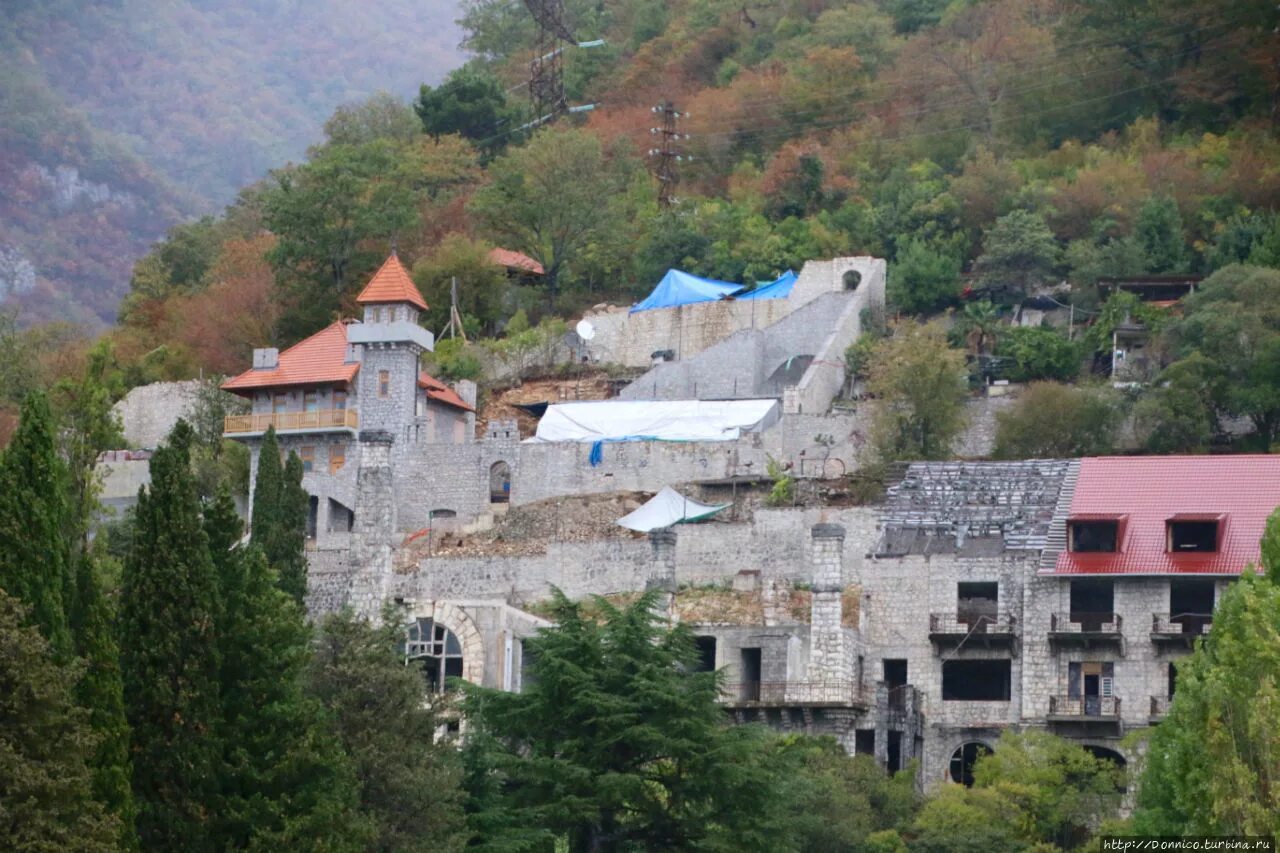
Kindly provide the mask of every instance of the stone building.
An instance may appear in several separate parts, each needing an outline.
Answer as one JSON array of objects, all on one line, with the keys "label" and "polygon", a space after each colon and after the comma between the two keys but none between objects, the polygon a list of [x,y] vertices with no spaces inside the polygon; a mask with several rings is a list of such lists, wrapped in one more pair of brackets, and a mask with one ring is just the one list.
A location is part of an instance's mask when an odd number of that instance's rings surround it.
[{"label": "stone building", "polygon": [[[1176,686],[1176,664],[1212,621],[1213,606],[1225,585],[1258,555],[1265,518],[1280,502],[1280,456],[1145,457],[911,464],[877,507],[743,508],[738,517],[632,535],[556,537],[525,551],[439,552],[417,546],[444,530],[456,536],[540,501],[682,486],[724,489],[762,471],[770,457],[786,460],[798,476],[833,477],[828,455],[811,455],[810,435],[853,432],[842,416],[787,404],[809,398],[794,384],[858,330],[839,321],[884,284],[864,277],[859,290],[816,290],[812,338],[803,336],[807,306],[791,305],[770,331],[741,328],[648,375],[652,398],[672,399],[742,356],[747,395],[775,394],[783,410],[778,426],[721,442],[522,443],[514,422],[494,421],[475,438],[475,386],[449,387],[421,373],[418,358],[434,342],[415,322],[425,303],[393,255],[359,296],[363,319],[336,323],[284,352],[257,350],[254,367],[223,386],[251,400],[252,412],[227,418],[226,435],[246,441],[256,458],[268,425],[305,460],[304,486],[312,497],[308,608],[316,614],[347,606],[377,619],[389,601],[398,605],[405,627],[405,651],[435,691],[447,690],[450,676],[511,691],[521,689],[525,640],[549,624],[537,614],[555,586],[572,598],[662,589],[664,613],[694,627],[704,667],[723,670],[726,714],[790,731],[831,735],[852,752],[870,753],[891,770],[918,759],[924,785],[968,781],[974,759],[1006,730],[1047,729],[1121,763],[1132,760],[1123,734],[1159,721]],[[774,382],[785,342],[815,359]],[[818,390],[843,381],[842,368],[825,363]]]}]

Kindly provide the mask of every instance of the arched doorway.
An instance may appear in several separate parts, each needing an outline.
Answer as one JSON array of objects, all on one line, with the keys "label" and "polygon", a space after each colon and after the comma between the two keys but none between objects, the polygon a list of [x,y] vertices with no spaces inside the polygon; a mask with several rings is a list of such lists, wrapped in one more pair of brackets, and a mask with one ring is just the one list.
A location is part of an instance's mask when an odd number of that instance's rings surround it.
[{"label": "arched doorway", "polygon": [[406,659],[420,666],[429,691],[433,693],[442,693],[449,689],[448,678],[463,678],[463,652],[461,643],[452,631],[430,618],[419,618],[408,626],[405,649]]},{"label": "arched doorway", "polygon": [[856,291],[862,280],[862,276],[859,271],[851,269],[845,272],[842,277],[842,283],[844,291],[849,292]]},{"label": "arched doorway", "polygon": [[490,469],[489,480],[490,503],[496,504],[501,503],[506,503],[510,502],[511,474],[509,464],[504,461],[500,461],[493,464]]},{"label": "arched doorway", "polygon": [[950,760],[948,775],[953,782],[969,787],[974,784],[973,769],[978,758],[994,751],[986,744],[975,740],[961,744],[954,752]]}]

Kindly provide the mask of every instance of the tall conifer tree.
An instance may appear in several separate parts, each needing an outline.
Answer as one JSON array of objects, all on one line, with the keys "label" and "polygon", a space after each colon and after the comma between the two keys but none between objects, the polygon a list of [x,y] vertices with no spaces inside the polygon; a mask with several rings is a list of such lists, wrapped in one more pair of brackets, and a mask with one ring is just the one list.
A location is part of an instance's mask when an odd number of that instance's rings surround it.
[{"label": "tall conifer tree", "polygon": [[281,464],[280,451],[274,427],[269,427],[264,436],[260,451],[254,486],[251,519],[251,542],[266,551],[269,539],[273,536],[279,522],[279,508],[283,483],[283,469]]},{"label": "tall conifer tree", "polygon": [[280,588],[290,595],[299,605],[304,604],[307,580],[307,567],[305,551],[306,528],[309,511],[309,496],[302,486],[303,464],[297,454],[291,452],[286,463],[277,514],[278,526],[272,541],[268,558],[279,577]]},{"label": "tall conifer tree", "polygon": [[216,849],[211,830],[217,812],[215,798],[219,785],[221,747],[217,739],[219,715],[219,661],[216,638],[219,609],[216,580],[189,462],[190,426],[180,420],[166,443],[151,459],[151,488],[140,491],[135,534],[124,568],[122,614],[124,645],[122,663],[126,712],[130,726],[134,794],[139,808],[138,829],[143,849],[197,851]]},{"label": "tall conifer tree", "polygon": [[223,603],[218,634],[221,653],[222,742],[226,775],[216,835],[220,848],[239,849],[268,843],[290,849],[322,843],[324,850],[362,850],[370,835],[370,822],[359,815],[354,771],[333,734],[329,730],[322,705],[304,692],[304,674],[310,655],[310,632],[301,609],[276,584],[274,574],[257,547],[239,548],[241,525],[230,496],[224,492],[206,507],[204,520]]},{"label": "tall conifer tree", "polygon": [[85,712],[74,705],[72,693],[76,675],[71,666],[54,661],[47,642],[30,622],[26,607],[0,589],[0,836],[6,849],[38,851],[53,850],[104,853],[115,850],[119,829],[116,817],[105,813],[93,796],[88,760],[95,748],[95,738],[87,724]]},{"label": "tall conifer tree", "polygon": [[65,499],[66,470],[56,451],[54,426],[46,397],[35,391],[25,400],[18,429],[0,461],[0,586],[27,606],[31,618],[61,660],[68,660],[74,651],[68,624],[73,588],[65,528],[67,519]]}]

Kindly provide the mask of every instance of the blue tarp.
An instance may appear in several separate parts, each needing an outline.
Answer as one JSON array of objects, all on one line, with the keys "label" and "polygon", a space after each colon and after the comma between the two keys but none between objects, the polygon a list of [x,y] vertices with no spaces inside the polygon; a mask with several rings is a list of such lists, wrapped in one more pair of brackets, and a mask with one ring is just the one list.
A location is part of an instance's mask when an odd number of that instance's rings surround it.
[{"label": "blue tarp", "polygon": [[670,269],[647,298],[631,307],[630,312],[634,313],[640,311],[717,300],[743,289],[742,285],[697,277],[679,270]]},{"label": "blue tarp", "polygon": [[740,300],[758,300],[782,298],[788,297],[797,279],[796,274],[789,270],[773,282],[761,282],[752,291],[734,296]]}]

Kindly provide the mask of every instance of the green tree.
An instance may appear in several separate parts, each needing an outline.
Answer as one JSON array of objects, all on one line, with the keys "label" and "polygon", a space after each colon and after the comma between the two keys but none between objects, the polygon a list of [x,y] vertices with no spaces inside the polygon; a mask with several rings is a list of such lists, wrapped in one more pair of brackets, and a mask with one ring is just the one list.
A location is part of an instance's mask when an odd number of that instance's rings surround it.
[{"label": "green tree", "polygon": [[1001,459],[1059,458],[1106,454],[1113,450],[1122,410],[1115,394],[1106,388],[1064,385],[1052,382],[1035,382],[1022,392],[1013,408],[998,413],[994,457]]},{"label": "green tree", "polygon": [[1280,570],[1276,541],[1280,536],[1280,515],[1273,513],[1268,522],[1263,551],[1265,577],[1248,570],[1220,596],[1210,634],[1197,644],[1192,656],[1179,660],[1177,690],[1167,715],[1151,736],[1131,828],[1136,833],[1170,835],[1230,834],[1273,835],[1280,831],[1280,768],[1274,758],[1280,753],[1280,691],[1276,682],[1280,666],[1280,587],[1272,579]]},{"label": "green tree", "polygon": [[1185,272],[1189,262],[1185,233],[1176,202],[1172,198],[1152,196],[1142,206],[1135,224],[1134,236],[1145,257],[1147,273],[1166,273]]},{"label": "green tree", "polygon": [[453,283],[457,282],[458,310],[465,320],[473,320],[488,334],[496,332],[503,310],[507,285],[503,268],[493,263],[489,258],[490,246],[484,242],[471,239],[460,233],[452,233],[445,237],[429,255],[413,265],[413,279],[430,307],[425,318],[425,325],[440,332],[448,324]]},{"label": "green tree", "polygon": [[307,589],[307,562],[305,549],[310,497],[301,484],[304,472],[302,460],[295,452],[290,453],[284,469],[278,512],[279,523],[274,535],[269,543],[266,555],[278,577],[280,588],[293,598],[299,606],[303,606]]},{"label": "green tree", "polygon": [[373,840],[366,849],[377,851],[457,851],[466,844],[460,764],[453,745],[435,739],[440,722],[435,712],[424,703],[424,686],[420,673],[406,666],[396,649],[404,643],[405,635],[391,613],[384,615],[382,628],[375,628],[345,612],[323,618],[308,674],[308,690],[328,710],[335,733],[354,767],[359,792],[359,809],[372,826]]},{"label": "green tree", "polygon": [[925,242],[907,237],[898,239],[898,254],[890,273],[889,297],[891,302],[906,312],[920,314],[931,312],[950,304],[960,295],[959,278],[961,265],[958,258],[948,253],[936,250]]},{"label": "green tree", "polygon": [[980,359],[994,349],[999,339],[1003,325],[998,307],[988,300],[967,303],[956,320],[953,330],[958,337],[963,340],[971,355]]},{"label": "green tree", "polygon": [[321,843],[324,850],[361,850],[371,837],[371,825],[358,811],[354,770],[331,731],[322,705],[306,692],[306,671],[310,657],[310,633],[302,608],[277,586],[274,574],[257,547],[240,548],[241,524],[230,496],[225,491],[205,508],[204,523],[222,601],[218,628],[221,710],[218,740],[223,746],[224,779],[215,831],[220,850],[275,847],[286,849]]},{"label": "green tree", "polygon": [[1140,433],[1145,435],[1145,447],[1153,453],[1191,453],[1204,451],[1218,432],[1217,424],[1218,398],[1222,382],[1221,372],[1216,364],[1197,351],[1164,369],[1154,384],[1135,405],[1135,423]]},{"label": "green tree", "polygon": [[469,687],[464,707],[474,732],[467,745],[472,803],[471,821],[482,850],[548,847],[558,838],[572,851],[651,849],[791,849],[786,833],[788,805],[770,761],[773,739],[753,727],[729,727],[718,704],[718,675],[694,670],[696,651],[690,630],[682,625],[668,630],[655,613],[656,593],[648,593],[621,610],[597,599],[604,620],[598,623],[557,591],[554,606],[555,626],[526,641],[533,660],[531,678],[521,693]]},{"label": "green tree", "polygon": [[156,451],[150,463],[151,485],[140,492],[136,513],[136,529],[124,567],[121,609],[123,648],[121,658],[126,714],[130,725],[134,796],[139,807],[138,828],[143,849],[199,851],[216,849],[212,832],[216,819],[215,799],[221,782],[221,746],[217,737],[220,708],[216,625],[220,611],[216,579],[189,461],[190,427],[180,420],[165,445]]},{"label": "green tree", "polygon": [[284,485],[284,475],[281,452],[274,426],[269,426],[263,438],[260,448],[252,501],[250,534],[252,544],[256,545],[266,553],[276,535],[276,530],[282,522],[281,513],[281,504]]},{"label": "green tree", "polygon": [[325,123],[324,130],[328,144],[345,145],[360,145],[380,140],[386,140],[403,143],[410,142],[420,135],[422,129],[413,109],[400,98],[387,92],[378,92],[357,103],[339,106]]},{"label": "green tree", "polygon": [[1055,329],[1043,327],[1010,327],[1002,333],[995,351],[998,355],[1009,360],[1006,378],[1021,382],[1045,379],[1063,381],[1071,380],[1079,373],[1081,365],[1081,353],[1079,345]]},{"label": "green tree", "polygon": [[130,736],[124,705],[119,641],[116,632],[116,612],[103,592],[97,560],[91,555],[84,554],[77,561],[76,601],[71,620],[77,655],[84,664],[75,692],[78,704],[88,712],[88,721],[96,741],[96,747],[90,759],[93,795],[116,820],[120,850],[130,851],[138,847],[135,823],[137,812],[130,783],[132,770],[129,754]]},{"label": "green tree", "polygon": [[29,607],[30,616],[61,661],[70,659],[74,647],[67,624],[74,599],[74,575],[66,537],[67,511],[65,492],[68,472],[57,452],[54,424],[45,394],[33,391],[22,406],[18,430],[0,458],[0,587]]},{"label": "green tree", "polygon": [[964,408],[967,395],[963,352],[948,346],[943,328],[937,321],[924,325],[909,323],[899,325],[892,336],[878,343],[872,356],[868,386],[870,392],[878,401],[873,427],[873,444],[882,461],[945,458],[964,423]]},{"label": "green tree", "polygon": [[554,300],[564,271],[581,258],[591,243],[621,228],[613,198],[620,189],[608,168],[598,138],[582,130],[555,127],[535,134],[526,144],[494,160],[488,171],[490,182],[475,193],[469,208],[485,232],[499,245],[528,254],[543,266],[547,285]]},{"label": "green tree", "polygon": [[32,625],[32,617],[18,601],[0,589],[0,819],[6,847],[11,850],[48,851],[58,850],[103,853],[120,849],[116,844],[122,832],[117,816],[106,813],[92,792],[93,784],[90,761],[97,745],[85,711],[77,706],[72,695],[78,674],[74,666],[56,662],[48,642]]},{"label": "green tree", "polygon": [[515,128],[517,113],[508,106],[503,86],[497,78],[482,65],[465,65],[450,73],[444,82],[436,88],[423,84],[414,108],[426,133],[435,136],[458,134],[472,141],[487,155],[491,156],[513,139],[512,132]]},{"label": "green tree", "polygon": [[984,288],[994,293],[1005,293],[1017,297],[1048,281],[1059,258],[1059,248],[1052,232],[1039,214],[1023,210],[1015,210],[998,219],[983,235],[982,253],[977,259],[974,267]]}]

